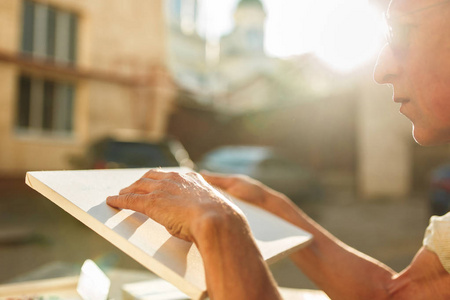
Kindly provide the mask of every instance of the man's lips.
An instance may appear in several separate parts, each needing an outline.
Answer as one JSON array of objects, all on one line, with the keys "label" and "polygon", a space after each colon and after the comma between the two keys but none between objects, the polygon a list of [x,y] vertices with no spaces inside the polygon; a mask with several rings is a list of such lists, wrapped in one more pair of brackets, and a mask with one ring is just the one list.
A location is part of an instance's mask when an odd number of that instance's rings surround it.
[{"label": "man's lips", "polygon": [[397,103],[401,104],[401,106],[399,110],[400,113],[404,115],[408,118],[410,119],[408,111],[408,106],[410,105],[405,105],[410,102],[410,99],[408,98],[398,97],[394,97],[394,102]]}]

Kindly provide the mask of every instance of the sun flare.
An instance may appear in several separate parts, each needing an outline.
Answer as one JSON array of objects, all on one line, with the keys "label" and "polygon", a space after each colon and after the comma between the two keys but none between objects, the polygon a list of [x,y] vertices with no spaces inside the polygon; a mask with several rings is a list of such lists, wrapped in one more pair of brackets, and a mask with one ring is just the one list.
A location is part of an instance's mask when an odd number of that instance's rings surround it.
[{"label": "sun flare", "polygon": [[[348,71],[362,64],[375,56],[381,47],[383,23],[380,12],[369,5],[368,0],[262,0],[267,14],[265,29],[265,50],[268,55],[283,58],[313,52],[333,68],[342,71]],[[198,26],[200,35],[219,38],[232,30],[233,26],[233,12],[238,0],[201,0],[200,22]]]},{"label": "sun flare", "polygon": [[332,67],[341,71],[348,71],[360,65],[374,57],[380,48],[382,39],[382,19],[380,13],[367,4],[357,3],[353,1],[342,2],[342,3],[331,12],[328,16],[321,33],[321,40],[315,51],[318,56]]},{"label": "sun flare", "polygon": [[365,0],[308,0],[304,1],[292,0],[275,1],[268,0],[264,1],[268,11],[268,17],[266,27],[266,49],[270,56],[283,57],[301,54],[307,52],[313,52],[333,68],[342,71],[348,71],[370,59],[379,51],[382,34],[382,20],[380,12],[373,8]]}]

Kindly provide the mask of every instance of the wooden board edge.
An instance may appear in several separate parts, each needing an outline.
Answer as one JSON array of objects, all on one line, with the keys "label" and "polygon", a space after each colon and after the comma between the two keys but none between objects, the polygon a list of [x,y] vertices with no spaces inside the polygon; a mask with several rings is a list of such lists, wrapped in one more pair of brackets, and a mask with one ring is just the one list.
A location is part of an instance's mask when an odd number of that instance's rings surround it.
[{"label": "wooden board edge", "polygon": [[118,234],[74,204],[69,201],[33,176],[32,172],[26,172],[26,184],[44,196],[71,215],[119,249],[148,269],[156,274],[163,279],[172,283],[183,292],[193,299],[203,300],[208,292],[188,282],[182,277],[163,264],[159,262]]},{"label": "wooden board edge", "polygon": [[308,237],[308,236],[305,237],[305,241],[299,245],[298,245],[276,255],[266,260],[267,265],[271,265],[289,256],[293,253],[307,246],[312,242],[313,238],[312,234],[311,236]]}]

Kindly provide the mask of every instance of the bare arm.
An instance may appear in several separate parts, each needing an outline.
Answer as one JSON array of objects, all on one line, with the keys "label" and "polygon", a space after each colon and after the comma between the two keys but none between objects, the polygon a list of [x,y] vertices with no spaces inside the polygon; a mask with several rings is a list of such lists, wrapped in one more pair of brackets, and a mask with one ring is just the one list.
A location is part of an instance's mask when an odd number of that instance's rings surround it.
[{"label": "bare arm", "polygon": [[227,216],[209,218],[201,223],[203,228],[197,236],[198,240],[197,245],[204,261],[208,292],[211,299],[281,299],[276,288],[276,285],[271,275],[250,234],[247,226],[235,226],[236,223],[229,221]]},{"label": "bare arm", "polygon": [[306,247],[291,255],[292,259],[302,271],[334,300],[369,299],[450,299],[450,276],[441,265],[436,255],[425,249],[421,249],[409,267],[399,274],[375,259],[367,256],[344,244],[311,219],[297,207],[285,196],[268,188],[257,182],[245,177],[223,176],[204,174],[206,180],[239,198],[255,203],[314,235],[313,242]]},{"label": "bare arm", "polygon": [[208,292],[211,299],[281,299],[273,279],[256,245],[244,216],[235,206],[203,180],[198,174],[192,173],[188,174],[168,173],[160,171],[150,171],[134,184],[124,189],[116,196],[108,197],[107,203],[114,207],[132,209],[147,215],[164,226],[173,235],[186,240],[194,242],[197,246],[204,262]]}]

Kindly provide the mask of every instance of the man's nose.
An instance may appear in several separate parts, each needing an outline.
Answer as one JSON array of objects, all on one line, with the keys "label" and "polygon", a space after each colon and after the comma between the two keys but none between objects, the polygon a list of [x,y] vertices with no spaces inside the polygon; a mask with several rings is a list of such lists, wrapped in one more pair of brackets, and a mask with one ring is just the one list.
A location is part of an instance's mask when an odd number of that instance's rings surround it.
[{"label": "man's nose", "polygon": [[385,84],[392,83],[393,79],[400,74],[400,67],[395,56],[394,55],[390,46],[386,44],[381,51],[378,57],[377,63],[376,63],[374,71],[374,79],[377,83],[381,84]]}]

